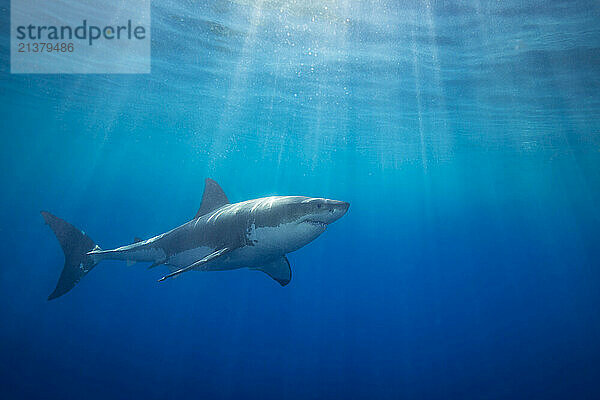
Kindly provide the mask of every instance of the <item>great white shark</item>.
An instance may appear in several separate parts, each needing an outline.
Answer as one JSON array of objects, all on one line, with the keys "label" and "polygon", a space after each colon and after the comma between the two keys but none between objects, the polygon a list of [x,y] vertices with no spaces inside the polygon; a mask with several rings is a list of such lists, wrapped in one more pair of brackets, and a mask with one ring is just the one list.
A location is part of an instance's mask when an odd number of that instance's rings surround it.
[{"label": "great white shark", "polygon": [[171,272],[161,278],[159,282],[188,271],[218,271],[248,268],[264,272],[284,287],[291,281],[291,269],[286,254],[297,250],[314,240],[326,230],[327,226],[342,217],[349,208],[349,203],[342,201],[301,196],[276,196],[260,198],[231,204],[221,187],[213,180],[207,178],[200,208],[192,220],[167,232],[146,240],[137,239],[131,244],[108,250],[101,249],[87,234],[65,221],[45,211],[41,214],[56,236],[64,252],[65,263],[55,290],[48,296],[49,301],[67,293],[102,260],[122,260],[128,263],[145,262],[152,263],[149,268],[165,265]]}]

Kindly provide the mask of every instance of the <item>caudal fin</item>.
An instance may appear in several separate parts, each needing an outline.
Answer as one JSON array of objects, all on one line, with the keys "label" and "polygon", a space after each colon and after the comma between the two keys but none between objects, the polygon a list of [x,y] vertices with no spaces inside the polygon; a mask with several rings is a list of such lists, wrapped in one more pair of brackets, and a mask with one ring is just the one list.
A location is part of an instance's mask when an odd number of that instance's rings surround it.
[{"label": "caudal fin", "polygon": [[65,258],[65,263],[61,274],[55,289],[48,298],[49,301],[63,295],[73,288],[97,263],[87,253],[95,248],[99,249],[92,239],[83,232],[67,222],[43,210],[41,214],[54,233],[62,248]]}]

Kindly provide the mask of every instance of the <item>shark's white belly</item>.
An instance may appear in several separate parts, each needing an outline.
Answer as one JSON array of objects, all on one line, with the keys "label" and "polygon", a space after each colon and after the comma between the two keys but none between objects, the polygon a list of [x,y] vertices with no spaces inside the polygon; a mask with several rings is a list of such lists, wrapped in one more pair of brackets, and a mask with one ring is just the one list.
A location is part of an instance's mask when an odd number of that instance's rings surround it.
[{"label": "shark's white belly", "polygon": [[[195,269],[203,271],[212,270],[228,270],[248,267],[253,268],[262,266],[269,261],[283,256],[304,246],[316,238],[324,231],[326,227],[306,223],[301,224],[285,224],[275,227],[252,227],[247,238],[250,244],[234,250],[230,253],[216,260],[207,263]],[[177,254],[171,257],[168,264],[181,268],[186,267],[200,260],[218,249],[205,246],[201,246]]]},{"label": "shark's white belly", "polygon": [[316,238],[325,230],[325,226],[319,226],[308,223],[297,224],[297,223],[281,224],[276,227],[266,227],[252,228],[249,237],[252,242],[259,252],[282,255],[292,252],[304,246]]},{"label": "shark's white belly", "polygon": [[248,236],[251,245],[248,245],[234,251],[226,257],[226,262],[222,265],[229,269],[247,267],[254,268],[262,266],[269,261],[283,256],[304,246],[316,238],[325,230],[325,226],[317,226],[310,224],[284,224],[276,227],[252,227]]}]

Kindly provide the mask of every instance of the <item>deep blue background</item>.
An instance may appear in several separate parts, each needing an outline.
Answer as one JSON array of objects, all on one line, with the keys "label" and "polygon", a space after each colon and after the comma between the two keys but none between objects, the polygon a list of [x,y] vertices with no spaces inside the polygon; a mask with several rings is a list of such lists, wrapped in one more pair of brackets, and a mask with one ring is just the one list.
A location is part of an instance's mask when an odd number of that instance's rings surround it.
[{"label": "deep blue background", "polygon": [[[1,1],[1,45],[0,250],[0,398],[82,399],[131,398],[525,398],[600,398],[600,246],[600,14],[597,2],[397,2],[393,1],[221,2],[154,1],[152,13],[152,75],[10,75],[9,70],[9,8]],[[47,303],[63,264],[61,249],[38,213],[44,208],[80,227],[105,249],[131,242],[134,236],[150,237],[189,220],[198,208],[206,175],[218,180],[233,202],[277,193],[322,196],[352,202],[348,214],[316,241],[289,256],[293,271],[293,282],[284,288],[259,273],[243,270],[218,273],[191,273],[161,285],[156,282],[165,270],[103,262],[66,296]]]}]

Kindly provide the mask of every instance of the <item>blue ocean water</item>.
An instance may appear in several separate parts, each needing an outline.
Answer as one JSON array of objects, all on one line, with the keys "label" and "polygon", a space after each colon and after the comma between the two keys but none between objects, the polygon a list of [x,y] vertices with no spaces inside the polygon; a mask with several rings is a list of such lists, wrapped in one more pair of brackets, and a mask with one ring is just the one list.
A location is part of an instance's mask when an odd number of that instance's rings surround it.
[{"label": "blue ocean water", "polygon": [[[80,399],[135,398],[379,399],[499,399],[600,398],[600,208],[600,5],[593,1],[375,1],[323,0],[153,1],[151,75],[10,75],[9,1],[1,0],[0,118],[2,122],[0,224],[0,398]],[[216,179],[233,202],[280,193],[349,200],[351,210],[313,243],[288,256],[294,273],[291,284],[283,288],[260,273],[245,270],[189,274],[162,284],[155,282],[166,271],[103,261],[68,294],[48,303],[64,262],[61,249],[38,212],[46,209],[84,230],[105,249],[156,235],[191,219],[199,206],[205,177]]]}]

